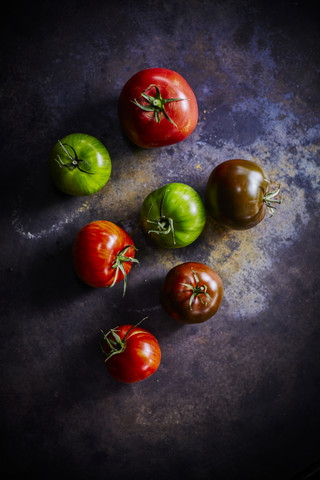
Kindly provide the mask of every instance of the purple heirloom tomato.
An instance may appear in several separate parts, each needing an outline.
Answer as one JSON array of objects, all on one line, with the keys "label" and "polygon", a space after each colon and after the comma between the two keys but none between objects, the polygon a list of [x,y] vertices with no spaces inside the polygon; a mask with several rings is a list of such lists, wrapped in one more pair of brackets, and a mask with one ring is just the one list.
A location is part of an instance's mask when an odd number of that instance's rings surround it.
[{"label": "purple heirloom tomato", "polygon": [[277,185],[274,190],[271,190],[271,183],[266,177],[262,169],[255,163],[251,161],[242,159],[232,159],[224,162],[215,167],[210,176],[207,183],[205,198],[205,202],[209,213],[215,221],[232,229],[241,230],[249,229],[255,226],[262,221],[265,215],[267,209],[272,216],[275,210],[275,205],[281,203],[280,189],[280,185]]},{"label": "purple heirloom tomato", "polygon": [[219,275],[207,265],[197,262],[187,262],[173,267],[167,274],[160,290],[160,303],[167,313],[174,319],[186,324],[192,324],[203,323],[213,316],[218,310],[223,298],[223,284]]}]

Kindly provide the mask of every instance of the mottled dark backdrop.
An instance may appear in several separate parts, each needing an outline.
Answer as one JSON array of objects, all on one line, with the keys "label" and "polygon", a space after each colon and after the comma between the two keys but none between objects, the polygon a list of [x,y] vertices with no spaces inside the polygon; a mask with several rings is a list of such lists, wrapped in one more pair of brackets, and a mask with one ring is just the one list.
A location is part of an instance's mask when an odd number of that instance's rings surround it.
[{"label": "mottled dark backdrop", "polygon": [[[5,479],[16,479],[31,473],[34,479],[126,480],[137,478],[144,480],[290,480],[316,462],[320,456],[319,193],[320,127],[320,22],[315,1],[187,0],[49,2],[45,0],[40,5],[30,2],[14,6],[2,17],[1,42],[1,236],[1,409],[2,467],[9,467]],[[158,249],[149,243],[139,226],[139,210],[144,197],[154,188],[174,180],[188,183],[203,196],[208,175],[216,164],[231,157],[254,159],[269,176],[282,182],[284,202],[273,218],[267,218],[252,231],[233,232],[217,228],[209,218],[202,236],[191,246],[174,252]],[[194,90],[199,104],[199,122],[193,134],[185,142],[163,149],[147,151],[134,147],[122,135],[117,115],[117,101],[124,82],[138,70],[155,66],[167,67],[182,74]],[[69,253],[75,234],[84,224],[97,219],[111,220],[130,232],[139,250],[140,266],[131,270],[125,299],[119,284],[111,290],[95,290],[84,285],[74,276]],[[201,326],[178,326],[159,308],[158,287],[169,268],[188,259],[208,263],[221,275],[226,290],[223,305],[215,317]],[[112,157],[113,169],[109,182],[99,193],[87,198],[70,198],[54,189],[48,175],[48,153],[58,138],[76,131],[92,134],[104,142]],[[116,383],[107,373],[98,343],[100,331],[122,323],[136,322],[148,315],[145,325],[158,339],[162,349],[162,362],[157,373],[147,380],[133,386]]]}]

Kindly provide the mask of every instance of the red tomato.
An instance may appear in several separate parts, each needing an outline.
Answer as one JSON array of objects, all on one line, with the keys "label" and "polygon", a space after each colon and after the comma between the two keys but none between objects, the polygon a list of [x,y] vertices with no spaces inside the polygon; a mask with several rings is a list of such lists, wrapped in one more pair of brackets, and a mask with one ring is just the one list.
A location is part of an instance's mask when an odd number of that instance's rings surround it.
[{"label": "red tomato", "polygon": [[223,284],[219,275],[205,264],[193,262],[187,262],[178,265],[171,269],[166,276],[160,291],[160,302],[163,307],[172,318],[186,324],[202,323],[212,317],[218,310],[222,301],[223,295]]},{"label": "red tomato", "polygon": [[111,287],[119,281],[124,280],[124,289],[123,294],[125,294],[127,276],[132,266],[132,262],[139,263],[135,256],[135,247],[132,239],[123,229],[111,222],[102,220],[93,222],[88,224],[79,231],[74,241],[72,252],[73,264],[77,275],[87,284],[94,287]]},{"label": "red tomato", "polygon": [[150,376],[158,369],[161,358],[161,352],[157,339],[149,332],[139,326],[140,322],[136,325],[124,325],[111,330],[106,334],[104,334],[104,342],[103,351],[107,357],[105,361],[109,372],[111,376],[119,381],[127,383],[134,383],[145,379]]},{"label": "red tomato", "polygon": [[176,72],[163,68],[151,68],[139,72],[132,76],[124,86],[120,95],[118,107],[120,122],[127,137],[136,145],[145,148],[149,148],[165,146],[177,143],[188,137],[195,129],[198,119],[198,108],[195,96],[191,88],[183,77]]}]

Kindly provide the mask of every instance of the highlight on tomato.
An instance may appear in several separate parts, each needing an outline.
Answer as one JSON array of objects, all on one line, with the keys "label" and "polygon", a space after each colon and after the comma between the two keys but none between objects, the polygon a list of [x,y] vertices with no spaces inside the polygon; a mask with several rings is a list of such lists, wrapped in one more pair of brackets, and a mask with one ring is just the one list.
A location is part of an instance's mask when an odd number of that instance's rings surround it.
[{"label": "highlight on tomato", "polygon": [[223,297],[223,282],[219,275],[211,268],[205,264],[197,262],[185,262],[174,267],[167,273],[160,290],[160,302],[165,311],[174,319],[182,323],[189,324],[197,324],[205,322],[215,315],[220,307]]},{"label": "highlight on tomato", "polygon": [[140,263],[135,257],[136,248],[132,239],[122,228],[111,222],[103,220],[99,220],[90,223],[83,227],[77,234],[72,247],[72,258],[75,271],[81,280],[90,286],[98,288],[105,287],[113,287],[117,282],[124,281],[123,291],[123,295],[125,295],[127,283],[127,276],[131,269],[133,263]]},{"label": "highlight on tomato", "polygon": [[49,168],[51,177],[53,182],[56,187],[65,193],[75,196],[90,195],[99,191],[108,182],[111,172],[111,160],[108,152],[105,146],[96,138],[90,135],[79,133],[74,133],[64,137],[56,143],[51,151],[49,158]]},{"label": "highlight on tomato", "polygon": [[140,324],[146,319],[142,319],[137,325],[124,325],[109,330],[106,334],[102,331],[104,341],[102,349],[106,357],[105,361],[107,366],[108,371],[112,377],[121,382],[128,383],[135,383],[143,380],[149,377],[156,372],[160,364],[161,358],[161,352],[159,344],[156,338],[148,331],[140,327]]},{"label": "highlight on tomato", "polygon": [[194,130],[198,121],[198,108],[196,98],[193,91],[185,79],[177,72],[164,68],[149,68],[138,72],[130,78],[124,86],[119,97],[118,108],[120,122],[126,136],[136,145],[143,148],[151,148],[171,145],[182,141],[188,137]]},{"label": "highlight on tomato", "polygon": [[267,210],[272,217],[276,209],[276,205],[281,203],[282,199],[280,193],[280,184],[276,184],[274,188],[260,166],[251,161],[243,159],[231,159],[220,164],[214,168],[209,177],[206,188],[205,199],[206,206],[209,213],[216,222],[232,229],[239,230],[244,230],[252,228],[261,222],[265,216]]},{"label": "highlight on tomato", "polygon": [[201,233],[205,225],[206,219],[206,213],[204,205],[200,196],[193,188],[188,185],[180,183],[170,183],[151,192],[145,199],[142,205],[140,214],[142,227],[145,232],[158,246],[166,248],[180,248],[188,245],[195,241]]}]

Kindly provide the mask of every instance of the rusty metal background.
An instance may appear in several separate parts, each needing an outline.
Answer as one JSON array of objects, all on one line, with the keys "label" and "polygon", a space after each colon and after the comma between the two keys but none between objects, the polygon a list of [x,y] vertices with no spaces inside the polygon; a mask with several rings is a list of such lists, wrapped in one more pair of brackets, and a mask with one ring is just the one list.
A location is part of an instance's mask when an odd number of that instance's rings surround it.
[{"label": "rusty metal background", "polygon": [[[101,1],[45,2],[17,7],[3,17],[1,75],[1,212],[1,381],[2,465],[8,466],[7,480],[31,473],[35,479],[67,477],[71,479],[212,480],[269,480],[303,478],[302,472],[320,458],[319,195],[320,128],[320,22],[315,1],[191,0]],[[250,231],[234,232],[219,228],[209,218],[203,233],[193,245],[176,251],[158,249],[147,240],[139,224],[139,212],[143,199],[154,188],[173,181],[188,183],[203,196],[210,171],[222,160],[239,157],[255,160],[270,177],[281,182],[284,202],[275,215]],[[195,92],[199,107],[199,122],[193,134],[186,141],[170,147],[148,151],[134,147],[123,137],[117,115],[117,101],[123,84],[137,71],[152,66],[166,67],[182,73]],[[127,294],[122,299],[122,284],[106,290],[88,288],[75,277],[69,255],[74,236],[83,225],[97,219],[108,219],[128,230],[137,245],[140,264],[129,274]],[[158,287],[169,269],[180,262],[195,260],[210,264],[223,279],[226,294],[217,316],[201,326],[180,326],[165,315],[158,303]],[[58,138],[78,130],[101,139],[111,154],[113,169],[109,183],[98,193],[90,197],[71,198],[55,190],[48,175],[48,153]],[[121,323],[136,322],[148,315],[145,325],[159,340],[163,356],[159,370],[149,379],[133,386],[116,383],[107,373],[98,343],[100,332]]]}]

